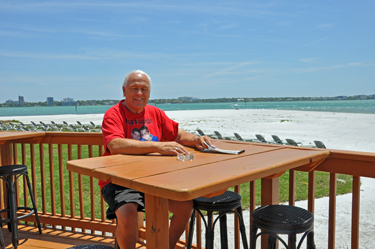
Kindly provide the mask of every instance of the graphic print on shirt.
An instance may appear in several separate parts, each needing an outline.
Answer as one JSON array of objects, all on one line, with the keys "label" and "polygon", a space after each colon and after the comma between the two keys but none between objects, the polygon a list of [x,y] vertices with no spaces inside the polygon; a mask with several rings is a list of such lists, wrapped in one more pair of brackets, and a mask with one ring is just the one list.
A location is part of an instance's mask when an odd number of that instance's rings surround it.
[{"label": "graphic print on shirt", "polygon": [[[159,141],[158,137],[151,134],[148,128],[145,124],[153,125],[152,124],[152,120],[150,119],[143,119],[145,120],[139,119],[138,120],[136,119],[132,120],[126,119],[126,122],[130,127],[139,126],[134,128],[132,128],[131,133],[132,138],[136,140],[145,141]],[[142,124],[143,124],[139,129],[138,127]]]},{"label": "graphic print on shirt", "polygon": [[148,126],[143,125],[140,129],[141,139],[139,140],[144,141],[159,141],[158,137],[154,136],[150,133],[148,128],[146,127]]}]

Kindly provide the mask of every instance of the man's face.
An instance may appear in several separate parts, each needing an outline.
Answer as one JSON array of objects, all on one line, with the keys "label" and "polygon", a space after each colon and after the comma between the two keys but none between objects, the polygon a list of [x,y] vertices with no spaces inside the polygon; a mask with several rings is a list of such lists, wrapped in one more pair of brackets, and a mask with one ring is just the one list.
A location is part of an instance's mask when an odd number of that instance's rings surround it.
[{"label": "man's face", "polygon": [[134,131],[132,134],[133,139],[138,140],[140,140],[141,137],[139,132],[138,131]]},{"label": "man's face", "polygon": [[141,135],[143,139],[148,141],[149,139],[150,141],[150,136],[149,132],[145,129],[142,129],[141,131]]},{"label": "man's face", "polygon": [[142,74],[134,73],[129,76],[127,83],[123,88],[123,93],[125,98],[126,98],[125,102],[125,106],[132,112],[137,114],[142,112],[147,103],[150,96],[150,84],[146,75]]}]

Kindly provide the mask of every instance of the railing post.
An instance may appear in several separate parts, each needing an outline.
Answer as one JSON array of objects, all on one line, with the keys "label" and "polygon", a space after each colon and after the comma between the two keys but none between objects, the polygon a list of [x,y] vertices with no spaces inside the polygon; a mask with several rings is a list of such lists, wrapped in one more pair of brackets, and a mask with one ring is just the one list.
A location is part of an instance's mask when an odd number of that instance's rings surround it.
[{"label": "railing post", "polygon": [[328,247],[329,249],[333,249],[335,248],[335,244],[336,224],[336,202],[337,182],[337,174],[335,173],[330,173],[330,183],[329,204],[329,221],[328,242]]},{"label": "railing post", "polygon": [[12,144],[10,143],[3,143],[5,144],[0,144],[1,163],[2,167],[4,165],[9,165],[13,164],[12,151]]},{"label": "railing post", "polygon": [[354,249],[358,249],[359,247],[359,228],[360,208],[360,176],[353,176],[353,181],[352,210],[352,244],[351,248]]},{"label": "railing post", "polygon": [[[279,204],[279,177],[275,177],[277,178],[262,178],[261,181],[261,205],[263,206],[268,205]],[[263,249],[267,249],[268,247],[268,236],[261,235],[261,248]]]}]

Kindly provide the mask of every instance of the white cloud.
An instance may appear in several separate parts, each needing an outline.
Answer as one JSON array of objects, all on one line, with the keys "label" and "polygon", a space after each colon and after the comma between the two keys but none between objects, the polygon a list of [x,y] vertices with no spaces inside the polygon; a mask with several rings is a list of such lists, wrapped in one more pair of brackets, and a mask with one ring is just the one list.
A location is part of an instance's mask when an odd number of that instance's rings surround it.
[{"label": "white cloud", "polygon": [[317,25],[317,29],[327,30],[333,28],[334,24],[333,26],[333,23],[325,23],[327,24],[322,24],[318,26]]},{"label": "white cloud", "polygon": [[301,58],[300,61],[305,62],[312,62],[317,60],[319,58],[314,57],[312,58]]},{"label": "white cloud", "polygon": [[318,39],[305,44],[304,47],[310,46],[315,44],[318,43],[322,42],[330,38],[331,37],[323,37],[325,38]]},{"label": "white cloud", "polygon": [[231,24],[224,25],[218,28],[219,30],[228,29],[232,29],[238,27],[238,24],[233,23]]},{"label": "white cloud", "polygon": [[307,73],[319,71],[324,70],[334,70],[343,68],[358,67],[364,67],[375,66],[375,64],[373,63],[352,62],[349,63],[336,65],[321,67],[300,68],[299,68],[292,70],[296,73]]}]

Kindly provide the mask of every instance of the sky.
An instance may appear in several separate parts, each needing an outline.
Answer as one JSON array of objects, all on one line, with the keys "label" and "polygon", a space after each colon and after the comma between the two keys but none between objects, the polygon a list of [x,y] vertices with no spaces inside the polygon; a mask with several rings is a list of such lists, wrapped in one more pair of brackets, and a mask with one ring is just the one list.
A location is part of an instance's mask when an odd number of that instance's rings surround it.
[{"label": "sky", "polygon": [[23,96],[26,102],[46,101],[46,97],[53,97],[56,102],[68,97],[78,100],[107,99],[119,99],[123,97],[121,86],[125,75],[134,69],[144,70],[152,79],[151,99],[166,99],[186,96],[198,98],[311,97],[369,94],[375,94],[375,0],[354,1],[350,0],[274,1],[260,0],[250,1],[211,1],[95,1],[71,0],[57,1],[18,1],[0,0],[0,104],[9,99],[18,100],[19,95]]}]

